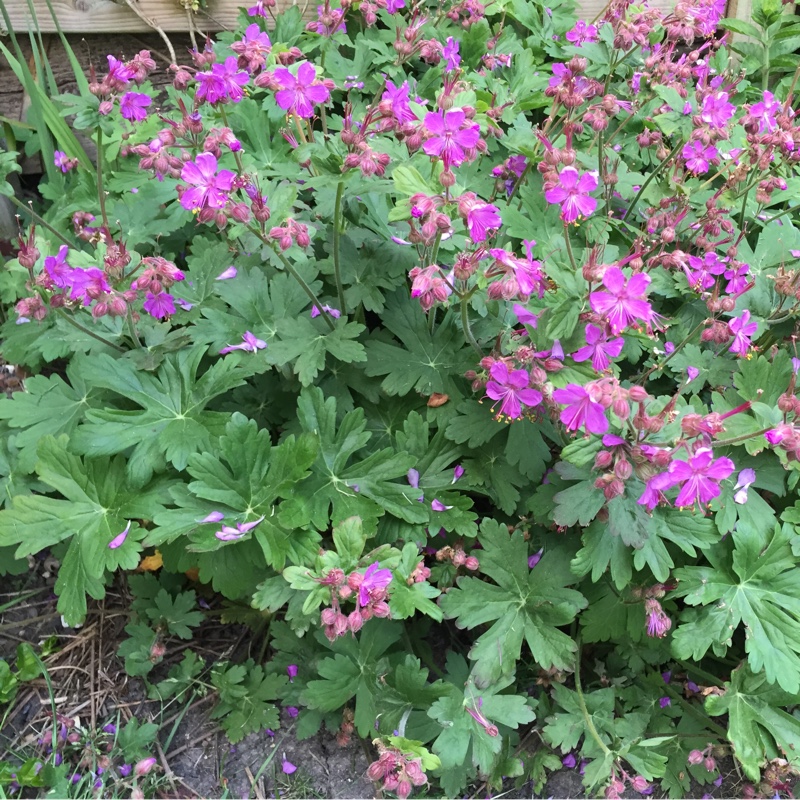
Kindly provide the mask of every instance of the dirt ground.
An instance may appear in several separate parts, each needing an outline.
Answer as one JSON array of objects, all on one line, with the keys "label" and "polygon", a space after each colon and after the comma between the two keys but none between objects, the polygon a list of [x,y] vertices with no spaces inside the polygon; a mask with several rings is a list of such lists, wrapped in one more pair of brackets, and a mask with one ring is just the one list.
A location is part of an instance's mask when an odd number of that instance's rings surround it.
[{"label": "dirt ground", "polygon": [[[212,704],[209,696],[192,702],[166,748],[156,748],[162,769],[174,787],[171,797],[278,798],[282,797],[371,798],[381,795],[366,775],[369,747],[355,739],[347,747],[338,746],[332,734],[324,731],[311,739],[299,742],[293,734],[295,722],[284,710],[280,728],[273,737],[265,733],[253,734],[232,746],[208,715]],[[54,605],[55,566],[46,559],[36,561],[31,574],[3,580],[0,606],[22,593],[37,593],[0,616],[0,658],[13,659],[17,645],[23,641],[37,646],[56,636],[52,652],[45,660],[52,680],[59,711],[71,717],[79,716],[83,725],[100,726],[116,716],[156,722],[161,725],[160,742],[165,743],[182,709],[169,709],[169,716],[163,713],[159,703],[147,700],[142,680],[127,677],[122,660],[115,655],[128,615],[126,610],[129,599],[123,587],[113,586],[103,604],[92,604],[85,626],[76,630],[64,628]],[[16,698],[9,721],[0,734],[0,761],[4,752],[36,739],[48,724],[49,696],[43,679],[25,685]],[[189,647],[210,660],[243,659],[249,656],[249,629],[235,624],[224,625],[211,621],[200,626]],[[510,785],[495,797],[522,798],[585,798],[578,769],[562,769],[551,774],[542,792],[536,796],[530,783],[517,789]],[[730,761],[722,769],[725,780],[721,787],[697,787],[692,797],[709,796],[719,798],[740,796],[740,781]],[[170,664],[180,660],[184,646],[179,641],[152,677],[164,677]],[[290,778],[279,768],[284,758],[299,768]],[[467,798],[489,797],[484,787],[473,786]],[[277,749],[262,776],[254,783],[262,764]]]}]

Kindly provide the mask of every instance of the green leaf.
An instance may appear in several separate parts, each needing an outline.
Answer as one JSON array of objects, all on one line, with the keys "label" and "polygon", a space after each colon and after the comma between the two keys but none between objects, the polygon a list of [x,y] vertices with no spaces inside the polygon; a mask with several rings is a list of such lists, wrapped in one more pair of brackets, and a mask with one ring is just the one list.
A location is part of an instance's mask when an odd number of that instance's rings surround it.
[{"label": "green leaf", "polygon": [[673,636],[673,649],[677,657],[699,660],[712,645],[729,645],[733,633],[740,624],[745,624],[745,649],[751,669],[755,672],[763,671],[769,683],[778,683],[783,690],[796,695],[800,692],[800,589],[797,582],[796,561],[791,551],[792,529],[787,525],[765,532],[741,520],[735,532],[725,541],[705,552],[710,566],[690,566],[676,570],[675,577],[678,581],[677,596],[684,597],[687,604],[702,607],[694,620],[680,625]]},{"label": "green leaf", "polygon": [[438,326],[431,337],[425,317],[418,304],[403,293],[394,295],[388,299],[382,323],[402,342],[402,346],[373,337],[367,344],[368,359],[365,371],[368,376],[384,376],[381,386],[388,395],[404,395],[414,390],[426,396],[436,393],[446,394],[452,399],[463,397],[462,374],[474,365],[474,353],[465,346],[462,332],[452,313],[448,313]]},{"label": "green leaf", "polygon": [[60,542],[69,541],[69,546],[63,558],[56,587],[59,598],[58,608],[70,624],[82,623],[86,613],[86,592],[96,599],[104,597],[104,583],[107,572],[118,568],[133,569],[138,565],[143,531],[133,524],[124,543],[116,549],[110,550],[107,544],[123,531],[131,520],[152,518],[168,499],[168,483],[160,482],[141,488],[131,485],[126,476],[124,460],[103,458],[82,460],[67,451],[67,437],[45,436],[39,444],[36,471],[41,481],[62,495],[63,499],[34,495],[18,495],[11,508],[0,512],[0,546],[18,545],[17,556],[33,555]]},{"label": "green leaf", "polygon": [[580,303],[574,298],[568,298],[549,310],[547,316],[547,321],[546,334],[549,339],[566,339],[570,337],[577,326],[580,313]]},{"label": "green leaf", "polygon": [[767,759],[784,758],[796,769],[800,766],[800,720],[782,709],[787,706],[796,706],[798,698],[796,693],[787,694],[770,683],[763,674],[756,674],[745,664],[732,671],[730,682],[725,684],[724,693],[720,696],[708,695],[704,709],[712,716],[728,715],[728,735],[737,758],[749,779],[757,783],[760,778],[760,769]]},{"label": "green leaf", "polygon": [[574,640],[558,628],[571,622],[579,610],[587,605],[581,593],[565,587],[576,581],[569,571],[569,557],[561,550],[546,552],[534,571],[528,568],[528,545],[519,530],[510,536],[506,526],[490,520],[483,521],[479,538],[484,550],[479,559],[481,572],[491,578],[496,585],[487,583],[477,578],[463,577],[458,580],[458,588],[452,589],[441,599],[440,604],[446,618],[456,619],[457,627],[470,629],[489,623],[493,624],[477,639],[470,652],[470,658],[475,661],[473,674],[479,687],[489,685],[503,675],[512,674],[521,655],[522,641],[526,641],[536,662],[543,668],[567,669],[572,666],[576,649]]},{"label": "green leaf", "polygon": [[152,608],[148,608],[147,613],[153,623],[165,626],[169,633],[183,639],[190,639],[192,635],[191,628],[199,626],[205,618],[202,612],[195,610],[196,604],[196,596],[194,591],[179,592],[174,598],[166,589],[161,589],[154,599]]},{"label": "green leaf", "polygon": [[577,524],[583,527],[587,526],[597,515],[606,502],[604,495],[599,489],[595,488],[593,480],[585,480],[559,492],[555,497],[554,521],[558,526],[571,527]]},{"label": "green leaf", "polygon": [[73,445],[85,454],[93,456],[110,455],[131,449],[128,461],[128,472],[132,479],[145,482],[168,461],[178,470],[185,469],[192,453],[210,451],[213,438],[221,434],[227,415],[204,410],[211,400],[244,383],[249,374],[247,369],[230,359],[219,359],[201,376],[196,376],[206,348],[197,347],[167,356],[155,375],[138,371],[130,361],[103,355],[94,357],[84,372],[85,379],[94,386],[114,392],[139,406],[140,410],[91,410],[86,413],[86,422],[80,426],[72,440]]}]

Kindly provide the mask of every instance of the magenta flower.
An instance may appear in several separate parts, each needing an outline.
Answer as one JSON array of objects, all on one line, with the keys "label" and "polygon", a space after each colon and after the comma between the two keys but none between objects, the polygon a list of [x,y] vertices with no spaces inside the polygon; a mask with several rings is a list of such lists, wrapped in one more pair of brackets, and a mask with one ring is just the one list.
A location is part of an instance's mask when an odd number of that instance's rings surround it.
[{"label": "magenta flower", "polygon": [[538,316],[529,311],[523,306],[521,304],[515,303],[512,309],[520,324],[527,325],[531,325],[531,327],[536,328],[538,324]]},{"label": "magenta flower", "polygon": [[720,129],[724,129],[727,123],[731,118],[735,112],[735,106],[729,102],[729,95],[725,92],[718,92],[713,94],[706,96],[702,104],[700,116],[701,120],[713,128]]},{"label": "magenta flower", "polygon": [[224,518],[224,513],[217,511],[211,511],[206,517],[199,521],[199,524],[210,523],[214,523],[221,522]]},{"label": "magenta flower", "polygon": [[727,269],[724,273],[724,277],[729,281],[725,288],[725,292],[729,294],[739,294],[745,290],[749,282],[748,274],[750,268],[748,264],[744,263],[739,263],[735,268]]},{"label": "magenta flower", "polygon": [[367,606],[370,602],[370,592],[386,589],[392,581],[393,575],[390,569],[379,569],[379,562],[376,562],[368,567],[364,575],[358,591],[358,599],[359,603],[362,607]]},{"label": "magenta flower", "polygon": [[119,548],[124,543],[127,538],[132,522],[129,520],[124,530],[112,539],[108,544],[108,548],[113,550]]},{"label": "magenta flower", "polygon": [[706,146],[701,142],[697,140],[693,140],[685,145],[682,150],[682,155],[687,170],[697,175],[704,174],[709,170],[712,161],[718,157],[718,151],[714,146],[710,145]]},{"label": "magenta flower", "polygon": [[315,318],[319,316],[324,312],[337,320],[341,315],[341,311],[329,305],[325,304],[322,307],[322,311],[315,305],[312,306],[311,315],[310,313],[311,318]]},{"label": "magenta flower", "polygon": [[455,484],[465,473],[464,467],[460,465],[455,465],[453,472],[453,476],[451,484]]},{"label": "magenta flower", "polygon": [[442,54],[445,59],[445,72],[452,72],[458,69],[461,62],[461,58],[459,52],[459,42],[452,37],[448,37],[444,46]]},{"label": "magenta flower", "polygon": [[386,82],[386,89],[381,97],[382,103],[387,103],[391,111],[392,116],[395,122],[402,125],[408,122],[416,122],[418,119],[410,107],[410,89],[408,81],[404,81],[400,86],[396,86],[392,81],[387,79]]},{"label": "magenta flower", "polygon": [[582,175],[573,167],[563,167],[559,175],[559,183],[554,187],[545,191],[545,198],[549,203],[561,205],[561,219],[566,223],[573,223],[580,217],[588,217],[594,212],[597,206],[597,201],[588,195],[598,187],[598,177],[596,172],[587,172]]},{"label": "magenta flower", "polygon": [[587,42],[591,43],[598,41],[598,34],[597,27],[592,24],[588,24],[583,20],[578,20],[574,28],[569,31],[565,34],[566,39],[576,47],[580,47],[582,43]]},{"label": "magenta flower", "polygon": [[596,326],[590,324],[585,327],[586,346],[581,348],[572,355],[573,360],[580,363],[591,358],[593,367],[597,372],[603,372],[609,368],[610,363],[609,359],[618,357],[624,345],[624,341],[622,337],[609,340],[605,332]]},{"label": "magenta flower", "polygon": [[291,664],[287,666],[286,670],[289,677],[289,683],[293,683],[294,679],[298,673],[298,666],[294,664]]},{"label": "magenta flower", "polygon": [[224,208],[227,202],[228,197],[227,193],[232,190],[235,174],[229,170],[221,170],[217,172],[217,158],[211,153],[202,153],[197,155],[195,162],[187,162],[183,167],[181,174],[181,179],[194,187],[185,189],[181,195],[180,202],[183,207],[188,210],[204,208]]},{"label": "magenta flower", "polygon": [[683,268],[690,286],[694,289],[699,291],[711,288],[715,284],[716,276],[723,274],[726,268],[725,263],[713,252],[707,252],[702,259],[696,256],[688,256],[688,264],[684,263]]},{"label": "magenta flower", "polygon": [[502,225],[502,220],[499,214],[498,208],[492,204],[478,203],[467,212],[467,225],[470,237],[474,243],[479,243],[484,241],[488,238],[490,231],[497,231]]},{"label": "magenta flower", "polygon": [[498,417],[506,417],[510,419],[519,419],[522,415],[522,406],[535,407],[542,402],[542,394],[536,390],[529,388],[530,376],[526,370],[522,369],[510,371],[504,362],[499,361],[492,364],[490,371],[490,378],[486,386],[486,393],[489,398],[496,401],[492,409],[500,402]]},{"label": "magenta flower", "polygon": [[249,77],[247,72],[238,70],[237,58],[230,56],[222,64],[214,63],[210,72],[198,72],[196,76],[199,86],[196,92],[196,99],[213,104],[230,100],[236,104],[244,98],[244,92],[242,87],[248,83]]},{"label": "magenta flower", "polygon": [[284,757],[282,761],[282,770],[285,774],[290,775],[294,773],[298,769],[295,765],[290,762]]},{"label": "magenta flower", "polygon": [[266,7],[268,5],[274,5],[274,0],[271,4],[268,0],[258,0],[254,6],[247,8],[247,14],[250,16],[257,16],[267,18],[268,14]]},{"label": "magenta flower", "polygon": [[758,121],[759,125],[759,133],[774,133],[777,129],[776,115],[780,112],[781,108],[780,102],[776,100],[773,94],[768,91],[764,91],[762,100],[752,105],[749,110],[749,116]]},{"label": "magenta flower", "polygon": [[243,336],[243,343],[233,346],[229,345],[220,350],[220,354],[224,355],[236,350],[240,350],[254,353],[258,350],[266,348],[268,343],[258,338],[248,330]]},{"label": "magenta flower", "polygon": [[405,0],[386,0],[386,9],[389,14],[394,14],[401,9],[405,8]]},{"label": "magenta flower", "polygon": [[663,638],[671,628],[672,624],[671,619],[667,616],[658,600],[654,598],[649,598],[645,600],[644,606],[646,615],[646,632],[648,636],[656,638]]},{"label": "magenta flower", "polygon": [[735,469],[734,463],[728,457],[713,458],[713,451],[709,448],[701,448],[687,461],[675,460],[669,465],[668,473],[673,486],[684,484],[675,501],[677,507],[690,507],[697,501],[703,506],[721,494],[719,482],[729,477]]},{"label": "magenta flower", "polygon": [[174,301],[171,295],[165,292],[160,292],[155,295],[149,291],[143,304],[143,309],[156,319],[165,319],[175,314],[176,311]]},{"label": "magenta flower", "polygon": [[446,111],[427,113],[424,120],[424,128],[434,135],[424,143],[423,150],[427,155],[441,158],[445,171],[449,171],[451,166],[457,166],[464,162],[469,157],[467,151],[474,149],[480,140],[480,128],[478,124],[466,121],[465,113],[459,109],[453,109]]},{"label": "magenta flower", "polygon": [[651,306],[644,297],[651,280],[646,273],[636,273],[627,280],[619,267],[610,267],[604,274],[602,281],[607,291],[592,292],[589,297],[591,308],[608,322],[613,334],[619,334],[637,319],[649,324],[654,316]]},{"label": "magenta flower", "polygon": [[65,174],[77,166],[77,160],[68,157],[66,153],[62,151],[56,150],[54,153],[54,165],[60,169]]},{"label": "magenta flower", "polygon": [[125,118],[132,121],[141,121],[147,118],[147,107],[151,105],[152,101],[149,95],[143,93],[131,92],[127,92],[120,98],[120,107],[121,115]]},{"label": "magenta flower", "polygon": [[556,402],[568,406],[561,411],[560,419],[569,431],[576,431],[584,426],[588,433],[601,434],[608,430],[609,424],[605,414],[605,410],[601,404],[594,401],[589,392],[583,387],[576,384],[570,384],[565,387],[554,391],[553,398]]},{"label": "magenta flower", "polygon": [[83,300],[84,307],[90,305],[92,300],[97,298],[102,294],[110,292],[111,288],[103,271],[97,268],[84,269],[76,268],[71,271],[68,280],[68,285],[71,289],[70,300]]},{"label": "magenta flower", "polygon": [[441,512],[448,511],[454,507],[446,505],[441,501],[435,498],[431,503],[431,507],[433,511],[437,512]]},{"label": "magenta flower", "polygon": [[49,256],[45,258],[44,264],[44,268],[54,285],[60,288],[66,288],[69,284],[69,278],[73,270],[66,260],[69,249],[66,245],[60,247],[56,256]]},{"label": "magenta flower", "polygon": [[750,322],[750,314],[749,310],[744,310],[740,317],[731,319],[728,323],[728,328],[734,338],[729,350],[741,357],[746,357],[752,344],[751,337],[756,333],[758,326],[756,322]]},{"label": "magenta flower", "polygon": [[309,118],[313,116],[315,104],[327,103],[331,95],[328,90],[323,84],[315,84],[316,76],[316,68],[306,60],[298,64],[296,77],[287,68],[277,68],[274,73],[274,78],[282,88],[276,92],[275,98],[279,107],[302,118]]},{"label": "magenta flower", "polygon": [[528,565],[529,569],[535,568],[538,564],[543,554],[544,548],[542,547],[535,553],[529,556],[528,561]]},{"label": "magenta flower", "polygon": [[227,526],[223,526],[221,530],[215,533],[215,537],[221,541],[234,541],[239,539],[251,530],[258,526],[264,519],[264,515],[258,519],[247,523],[237,523],[235,527]]},{"label": "magenta flower", "polygon": [[128,84],[135,76],[135,72],[133,68],[125,64],[111,55],[107,55],[108,69],[107,81],[112,84],[116,84],[116,88]]}]

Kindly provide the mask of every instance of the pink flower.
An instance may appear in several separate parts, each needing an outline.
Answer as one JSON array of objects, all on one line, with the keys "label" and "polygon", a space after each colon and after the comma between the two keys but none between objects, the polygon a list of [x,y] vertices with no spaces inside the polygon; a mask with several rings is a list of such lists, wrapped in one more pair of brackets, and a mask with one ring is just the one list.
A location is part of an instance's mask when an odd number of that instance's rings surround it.
[{"label": "pink flower", "polygon": [[697,140],[693,140],[685,145],[682,151],[682,155],[687,170],[697,175],[704,174],[709,170],[711,162],[718,158],[718,151],[713,145],[706,146],[701,142]]},{"label": "pink flower", "polygon": [[467,213],[467,225],[470,237],[474,243],[479,243],[484,241],[489,237],[489,232],[498,230],[502,225],[502,221],[498,209],[494,204],[476,203]]},{"label": "pink flower", "polygon": [[725,292],[729,294],[740,294],[745,290],[749,282],[748,277],[749,269],[749,265],[745,263],[740,263],[733,268],[727,269],[724,273],[724,277],[729,280],[725,288]]},{"label": "pink flower", "polygon": [[423,269],[416,267],[409,271],[409,275],[412,279],[411,298],[418,298],[422,309],[427,312],[436,302],[444,303],[452,293],[452,289],[447,281],[442,276],[438,265],[431,265]]},{"label": "pink flower", "polygon": [[164,319],[174,315],[176,311],[174,301],[171,295],[165,292],[160,292],[155,295],[149,291],[143,304],[143,309],[156,319]]},{"label": "pink flower", "polygon": [[64,151],[55,150],[54,153],[54,165],[60,168],[63,174],[65,174],[77,166],[77,160],[69,158]]},{"label": "pink flower", "polygon": [[652,307],[644,297],[651,280],[647,274],[635,273],[627,281],[621,269],[617,267],[610,267],[604,274],[602,281],[607,291],[592,292],[589,297],[591,308],[609,322],[612,334],[619,334],[634,321],[638,319],[648,324],[653,320]]},{"label": "pink flower", "polygon": [[45,258],[44,265],[44,269],[54,285],[60,288],[65,288],[69,285],[68,281],[73,270],[66,260],[69,250],[68,246],[64,245],[60,247],[56,256],[49,256]]},{"label": "pink flower", "polygon": [[538,316],[529,311],[523,306],[515,302],[512,309],[520,324],[527,325],[531,325],[531,327],[536,328],[538,324]]},{"label": "pink flower", "polygon": [[749,116],[758,121],[759,125],[759,133],[774,133],[777,129],[776,115],[781,111],[781,103],[777,101],[772,93],[768,91],[764,91],[762,100],[752,105],[748,112]]},{"label": "pink flower", "polygon": [[587,345],[581,348],[572,355],[573,360],[580,363],[591,358],[593,367],[597,372],[602,372],[609,368],[610,363],[609,359],[618,357],[624,345],[624,339],[620,337],[609,341],[603,329],[590,324],[585,327],[585,333]]},{"label": "pink flower", "polygon": [[445,66],[445,72],[452,72],[459,68],[461,60],[459,53],[459,42],[452,37],[448,37],[442,54],[446,61]]},{"label": "pink flower", "polygon": [[465,113],[459,109],[454,109],[443,112],[430,112],[426,114],[424,121],[424,129],[435,135],[424,143],[423,150],[427,155],[441,158],[445,171],[449,171],[451,166],[457,166],[464,162],[468,157],[467,151],[474,149],[480,140],[480,128],[478,124],[466,121]]},{"label": "pink flower", "polygon": [[506,417],[510,419],[519,419],[522,415],[522,406],[534,407],[540,404],[543,400],[541,393],[529,387],[530,381],[530,375],[525,369],[510,371],[504,362],[498,361],[493,364],[490,369],[490,379],[486,386],[486,393],[489,398],[496,401],[492,407],[493,411],[498,402],[502,403],[497,417]]},{"label": "pink flower", "polygon": [[598,34],[597,27],[592,24],[588,24],[583,20],[578,20],[573,29],[567,32],[565,36],[568,41],[577,47],[586,42],[592,43],[598,41]]},{"label": "pink flower", "polygon": [[756,480],[756,474],[753,468],[748,468],[741,471],[738,475],[736,484],[734,488],[734,502],[738,504],[743,504],[747,502],[749,488]]},{"label": "pink flower", "polygon": [[282,764],[282,770],[285,774],[289,775],[294,773],[298,769],[295,765],[290,762],[284,757]]},{"label": "pink flower", "polygon": [[411,109],[409,97],[410,93],[410,89],[408,81],[404,81],[400,86],[396,86],[392,81],[387,79],[386,82],[386,89],[381,97],[382,103],[387,103],[391,111],[392,116],[395,122],[402,125],[408,122],[417,122],[417,117]]},{"label": "pink flower", "polygon": [[741,357],[746,357],[752,344],[751,338],[756,332],[759,325],[755,322],[750,322],[750,314],[749,310],[744,310],[739,318],[733,318],[728,323],[729,331],[733,334],[734,338],[729,350]]},{"label": "pink flower", "polygon": [[568,406],[561,411],[560,419],[569,431],[576,431],[584,426],[588,433],[601,434],[608,430],[609,424],[602,405],[594,401],[585,388],[576,384],[570,384],[564,388],[555,390],[552,398],[557,402]]},{"label": "pink flower", "polygon": [[133,92],[127,92],[120,98],[120,109],[122,117],[134,121],[140,121],[146,119],[147,115],[147,108],[152,102],[151,98],[146,94]]},{"label": "pink flower", "polygon": [[90,305],[92,300],[96,299],[105,293],[111,292],[111,288],[103,271],[97,268],[84,269],[76,268],[71,271],[68,280],[68,285],[71,289],[70,296],[71,301],[82,299],[84,307]]},{"label": "pink flower", "polygon": [[637,501],[638,504],[646,506],[651,511],[663,500],[665,500],[662,493],[672,487],[672,482],[668,473],[660,473],[649,480],[646,485],[643,493]]},{"label": "pink flower", "polygon": [[316,68],[306,60],[297,65],[296,77],[287,68],[279,68],[274,71],[274,78],[282,88],[276,92],[275,98],[279,107],[302,118],[309,118],[313,116],[315,104],[326,103],[330,97],[330,92],[324,85],[315,83],[316,77]]},{"label": "pink flower", "polygon": [[294,679],[297,675],[299,670],[298,671],[298,666],[294,664],[291,664],[287,666],[286,670],[289,677],[289,682],[293,683]]},{"label": "pink flower", "polygon": [[582,175],[573,167],[564,167],[559,175],[559,185],[545,191],[545,198],[550,204],[561,204],[561,218],[566,223],[573,223],[580,217],[588,217],[594,212],[597,206],[597,201],[588,194],[598,188],[598,178],[596,172],[587,172]]},{"label": "pink flower", "polygon": [[675,501],[676,506],[687,507],[694,505],[696,501],[703,505],[718,497],[721,492],[719,482],[729,477],[735,469],[734,463],[728,457],[713,458],[713,451],[709,448],[701,448],[687,461],[675,460],[671,462],[668,472],[673,486],[683,484],[682,488]]},{"label": "pink flower", "polygon": [[358,598],[359,604],[363,607],[369,605],[371,598],[369,593],[374,592],[379,593],[387,588],[391,582],[393,577],[391,570],[379,568],[379,562],[375,562],[368,567],[364,575],[358,590]]},{"label": "pink flower", "polygon": [[224,355],[236,350],[240,350],[254,353],[258,350],[266,348],[267,344],[265,341],[258,338],[248,330],[243,336],[243,343],[233,346],[229,345],[220,350],[220,354]]},{"label": "pink flower", "polygon": [[517,298],[527,300],[535,291],[541,299],[547,287],[547,281],[542,269],[542,265],[540,261],[533,259],[531,243],[526,242],[527,255],[524,261],[505,249],[493,248],[489,250],[489,254],[495,260],[486,272],[486,277],[505,276],[489,285],[488,294],[491,299],[504,299],[509,300]]},{"label": "pink flower", "polygon": [[701,120],[713,128],[720,129],[724,129],[727,123],[731,118],[735,112],[735,106],[729,102],[729,95],[725,92],[718,92],[713,94],[706,96],[702,104],[700,116]]},{"label": "pink flower", "polygon": [[696,256],[688,256],[688,265],[684,263],[683,268],[690,286],[698,291],[710,288],[715,284],[716,277],[724,272],[726,267],[725,263],[713,252],[707,252],[702,259]]},{"label": "pink flower", "polygon": [[228,197],[227,193],[232,190],[235,174],[228,170],[221,170],[217,173],[217,158],[211,153],[202,153],[197,155],[195,162],[187,162],[183,167],[181,174],[181,179],[194,187],[185,189],[181,196],[180,203],[185,209],[190,210],[197,208],[224,208],[227,202]]},{"label": "pink flower", "polygon": [[210,72],[198,72],[196,78],[200,85],[196,93],[196,99],[213,104],[230,100],[235,103],[241,101],[244,96],[243,86],[249,82],[248,72],[238,71],[237,59],[230,55],[223,64],[214,63]]},{"label": "pink flower", "polygon": [[129,83],[135,77],[135,72],[133,68],[125,64],[111,55],[107,55],[107,59],[109,70],[106,80],[115,88],[119,88]]}]

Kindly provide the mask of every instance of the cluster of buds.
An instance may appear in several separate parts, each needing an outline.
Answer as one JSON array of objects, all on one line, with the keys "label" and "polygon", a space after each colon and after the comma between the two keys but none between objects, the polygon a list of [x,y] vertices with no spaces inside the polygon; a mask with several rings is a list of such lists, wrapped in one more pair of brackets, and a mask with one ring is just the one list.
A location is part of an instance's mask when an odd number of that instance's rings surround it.
[{"label": "cluster of buds", "polygon": [[438,562],[450,561],[456,569],[463,567],[470,571],[474,571],[478,570],[480,565],[478,558],[472,555],[468,556],[461,546],[453,547],[448,545],[436,551],[435,557]]},{"label": "cluster of buds", "polygon": [[584,75],[588,65],[587,59],[579,56],[574,56],[565,64],[556,63],[552,66],[554,75],[545,91],[545,95],[553,98],[555,104],[559,104],[568,109],[574,109],[580,107],[584,102],[601,93],[603,88],[600,83]]},{"label": "cluster of buds", "polygon": [[422,767],[421,758],[405,754],[395,747],[386,744],[379,739],[374,742],[379,755],[377,760],[369,765],[366,773],[369,779],[375,781],[382,781],[382,791],[395,792],[401,800],[409,797],[415,786],[423,786],[428,782]]},{"label": "cluster of buds", "polygon": [[346,156],[343,163],[343,171],[350,169],[358,168],[364,177],[370,177],[374,175],[381,177],[385,174],[385,171],[390,162],[390,155],[382,153],[376,153],[366,142],[362,141],[356,145],[355,150]]},{"label": "cluster of buds", "polygon": [[622,437],[606,433],[601,440],[606,449],[599,451],[595,458],[594,469],[605,472],[595,480],[594,486],[602,490],[607,500],[623,494],[625,489],[625,483],[633,473],[633,466],[628,457],[630,447]]},{"label": "cluster of buds", "polygon": [[302,248],[310,246],[310,238],[307,226],[291,218],[287,218],[284,226],[277,226],[272,228],[269,232],[269,237],[277,242],[279,247],[283,251],[287,250],[292,246],[293,242]]},{"label": "cluster of buds", "polygon": [[687,437],[692,438],[700,436],[707,438],[717,435],[725,430],[724,420],[732,416],[750,409],[752,403],[748,401],[727,412],[721,413],[713,412],[705,415],[695,414],[688,414],[681,418],[681,430]]},{"label": "cluster of buds", "polygon": [[[420,56],[430,63],[433,55],[430,46],[430,41],[422,39],[422,31],[429,18],[420,14],[416,6],[408,25],[405,29],[398,28],[393,47],[400,57],[401,63],[411,57],[415,52],[420,51]],[[442,47],[437,41],[439,54],[436,63],[440,60]]]},{"label": "cluster of buds", "polygon": [[715,758],[712,754],[714,750],[714,746],[709,743],[702,751],[695,749],[688,754],[687,765],[696,765],[703,764],[707,772],[712,772],[716,770],[717,766]]},{"label": "cluster of buds", "polygon": [[[451,231],[451,218],[437,209],[444,203],[442,196],[429,196],[418,192],[410,198],[411,218],[409,222],[410,230],[407,240],[413,244],[421,244],[427,247],[433,245],[437,235],[441,236]],[[419,230],[415,225],[419,224]]]},{"label": "cluster of buds", "polygon": [[111,109],[111,102],[113,97],[123,90],[132,82],[138,85],[142,84],[156,67],[156,63],[148,50],[142,50],[129,61],[123,62],[110,55],[107,56],[109,71],[100,81],[97,81],[92,67],[92,79],[89,84],[89,91],[101,100],[100,109],[100,114],[107,114]]},{"label": "cluster of buds", "polygon": [[143,269],[140,275],[133,281],[131,288],[156,294],[168,289],[175,283],[185,279],[184,273],[173,263],[159,256],[143,258],[140,265]]},{"label": "cluster of buds", "polygon": [[764,434],[766,439],[771,445],[784,451],[789,462],[796,461],[800,461],[800,428],[793,424],[787,423],[782,423]]},{"label": "cluster of buds", "polygon": [[412,280],[411,297],[418,299],[422,308],[427,313],[436,303],[444,303],[452,293],[451,276],[445,278],[438,265],[430,265],[424,268],[414,267],[409,272],[409,276]]},{"label": "cluster of buds", "polygon": [[[386,618],[392,616],[387,601],[387,588],[394,577],[389,569],[379,569],[377,561],[367,569],[365,573],[354,571],[347,575],[339,568],[331,569],[319,582],[331,589],[331,607],[325,608],[321,613],[321,620],[326,637],[331,641],[348,632],[355,634],[360,630],[364,623],[373,617]],[[356,608],[347,615],[341,609],[340,602],[350,599],[355,594]]]},{"label": "cluster of buds", "polygon": [[271,218],[271,212],[267,204],[268,199],[266,195],[262,195],[258,188],[255,184],[250,183],[245,186],[244,190],[251,202],[250,209],[255,219],[260,223],[265,223]]},{"label": "cluster of buds", "polygon": [[463,0],[451,6],[446,15],[448,18],[456,24],[460,24],[464,29],[468,29],[473,25],[484,19],[485,15],[486,6],[478,0]]},{"label": "cluster of buds", "polygon": [[617,775],[616,770],[613,771],[611,781],[605,791],[604,797],[608,800],[619,800],[628,785],[634,791],[640,794],[651,794],[652,788],[647,779],[640,775],[631,776],[626,773],[624,769],[620,769],[620,774]]},{"label": "cluster of buds", "polygon": [[345,747],[349,745],[354,731],[354,714],[352,710],[346,707],[342,713],[342,721],[336,735],[336,740],[340,747]]}]

